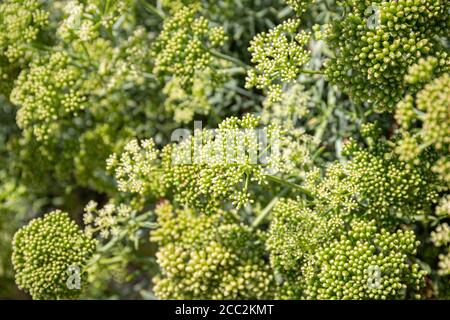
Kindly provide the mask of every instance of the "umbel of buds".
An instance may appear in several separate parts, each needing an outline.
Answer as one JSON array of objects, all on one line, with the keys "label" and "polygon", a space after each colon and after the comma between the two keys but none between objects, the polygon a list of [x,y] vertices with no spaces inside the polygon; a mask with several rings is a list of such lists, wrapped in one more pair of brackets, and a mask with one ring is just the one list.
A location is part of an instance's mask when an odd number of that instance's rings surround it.
[{"label": "umbel of buds", "polygon": [[154,140],[145,140],[140,142],[133,140],[127,145],[121,155],[112,155],[108,161],[108,168],[114,172],[120,191],[138,193],[155,197],[172,194],[178,203],[209,213],[215,212],[225,202],[231,202],[235,207],[239,208],[252,201],[249,191],[249,187],[252,182],[263,186],[268,183],[268,176],[272,174],[280,174],[289,169],[291,162],[296,161],[297,154],[289,148],[281,150],[281,143],[286,143],[282,128],[276,125],[270,125],[264,129],[259,128],[260,124],[260,119],[248,113],[240,119],[235,117],[230,117],[223,121],[215,131],[205,130],[198,132],[179,143],[167,145],[162,151],[156,150]]},{"label": "umbel of buds", "polygon": [[69,218],[68,214],[60,211],[54,211],[41,218],[35,219],[16,233],[13,240],[13,249],[12,260],[16,276],[16,282],[19,287],[29,293],[35,299],[75,299],[80,295],[81,284],[86,281],[86,274],[82,271],[88,260],[94,252],[96,245],[95,241],[84,234],[75,223]]}]

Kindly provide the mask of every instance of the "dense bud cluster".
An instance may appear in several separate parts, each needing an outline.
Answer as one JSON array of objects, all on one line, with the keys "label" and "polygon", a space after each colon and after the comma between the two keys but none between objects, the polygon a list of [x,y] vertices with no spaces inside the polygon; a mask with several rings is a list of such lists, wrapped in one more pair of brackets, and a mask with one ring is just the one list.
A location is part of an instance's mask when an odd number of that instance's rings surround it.
[{"label": "dense bud cluster", "polygon": [[395,116],[400,125],[400,132],[403,137],[398,143],[397,152],[404,161],[418,161],[417,155],[425,153],[431,146],[437,153],[439,157],[432,169],[441,176],[444,181],[450,181],[450,162],[448,158],[448,151],[450,147],[450,76],[445,74],[425,85],[423,89],[417,93],[416,99],[408,95],[398,104]]},{"label": "dense bud cluster", "polygon": [[402,98],[409,86],[403,81],[411,66],[416,64],[422,58],[432,56],[436,58],[436,65],[445,64],[448,55],[438,37],[443,36],[448,36],[449,20],[449,3],[445,0],[363,1],[346,0],[340,2],[342,6],[347,8],[344,17],[332,22],[332,28],[327,41],[336,56],[328,61],[326,65],[327,77],[350,95],[355,103],[367,103],[378,110],[392,110],[397,102]]},{"label": "dense bud cluster", "polygon": [[0,81],[0,94],[8,94],[14,80],[21,68],[25,66],[32,58],[35,53],[35,50],[32,45],[38,38],[41,31],[49,24],[49,13],[46,11],[42,1],[38,0],[7,0],[0,2]]},{"label": "dense bud cluster", "polygon": [[20,107],[17,117],[17,122],[20,127],[25,130],[31,130],[38,141],[47,139],[52,135],[52,131],[57,130],[58,122],[72,114],[79,112],[84,109],[86,98],[79,89],[80,70],[72,65],[73,62],[67,54],[62,52],[56,52],[50,56],[33,62],[29,71],[21,73],[11,94],[11,101]]},{"label": "dense bud cluster", "polygon": [[[360,150],[352,152],[351,159],[346,165],[344,170],[347,177],[343,181],[353,193],[358,203],[364,207],[365,214],[372,216],[372,218],[389,220],[389,216],[393,217],[412,217],[417,214],[425,213],[430,211],[430,204],[437,203],[440,186],[439,182],[433,174],[426,170],[421,166],[409,166],[407,163],[400,161],[393,151],[385,147],[381,146],[381,148],[370,151],[366,150]],[[426,163],[425,159],[422,163]]]},{"label": "dense bud cluster", "polygon": [[210,27],[210,23],[206,18],[202,17],[196,18],[196,10],[188,7],[184,7],[164,23],[164,27],[153,46],[153,50],[155,67],[154,72],[161,76],[174,76],[178,77],[183,85],[189,87],[197,72],[211,67],[213,59],[210,49],[224,45],[226,38],[223,28],[219,27]]},{"label": "dense bud cluster", "polygon": [[276,206],[271,223],[267,244],[273,267],[284,278],[278,294],[282,298],[331,299],[385,299],[413,297],[424,284],[424,273],[417,264],[412,264],[408,259],[414,254],[418,244],[412,231],[399,231],[391,233],[384,229],[378,230],[375,221],[365,221],[353,220],[349,231],[340,216],[332,211],[322,212],[317,209],[311,209],[301,202],[286,199]]},{"label": "dense bud cluster", "polygon": [[306,182],[306,187],[314,192],[320,201],[319,205],[328,208],[339,208],[345,215],[354,216],[364,216],[370,219],[374,219],[381,224],[395,223],[396,219],[412,218],[417,215],[431,213],[433,205],[438,202],[442,182],[424,166],[430,167],[430,162],[426,158],[422,159],[421,165],[414,166],[400,160],[392,148],[388,144],[375,135],[372,141],[380,140],[371,147],[364,148],[360,147],[353,141],[348,143],[345,149],[348,159],[346,163],[336,163],[329,167],[323,179],[321,179],[318,171],[312,171]]},{"label": "dense bud cluster", "polygon": [[270,252],[271,263],[275,270],[281,271],[284,275],[295,275],[299,272],[299,268],[308,258],[308,256],[329,240],[339,231],[344,227],[343,220],[336,216],[327,216],[320,212],[312,209],[306,206],[299,201],[288,199],[284,199],[277,204],[273,211],[270,226],[269,235],[267,241],[267,247]]},{"label": "dense bud cluster", "polygon": [[351,230],[346,234],[341,235],[340,238],[324,246],[313,255],[312,265],[318,268],[308,266],[305,276],[307,280],[305,294],[307,298],[320,299],[401,299],[407,297],[420,298],[419,291],[425,284],[424,277],[425,273],[418,265],[410,261],[409,257],[415,254],[418,244],[412,231],[397,230],[394,234],[382,229],[378,232],[374,221],[370,222],[362,221],[354,221],[351,226]]},{"label": "dense bud cluster", "polygon": [[280,101],[281,97],[283,83],[289,83],[294,81],[302,73],[301,68],[310,60],[310,54],[305,48],[310,39],[310,34],[305,31],[299,31],[300,21],[295,19],[290,19],[279,25],[266,33],[264,32],[257,35],[252,41],[250,45],[249,50],[252,55],[252,62],[256,66],[249,70],[246,81],[246,87],[250,88],[254,87],[268,90],[268,99],[274,102]]},{"label": "dense bud cluster", "polygon": [[102,1],[89,1],[85,3],[77,0],[70,0],[63,7],[64,19],[58,28],[57,32],[59,36],[66,40],[80,40],[84,42],[91,41],[99,37],[100,30],[100,26],[109,30],[120,17],[126,13],[133,1],[127,0],[116,1],[118,0],[111,1],[107,4],[103,4]]},{"label": "dense bud cluster", "polygon": [[[87,279],[83,269],[95,250],[95,242],[84,234],[75,223],[69,218],[68,214],[60,211],[55,211],[42,218],[37,218],[21,229],[14,235],[12,260],[16,274],[16,281],[19,287],[29,292],[34,299],[73,299],[80,295],[80,287],[76,288],[76,281],[82,284]],[[79,279],[72,279],[68,278],[75,272]],[[72,288],[71,280],[75,281]]]},{"label": "dense bud cluster", "polygon": [[260,120],[255,116],[248,114],[241,118],[231,117],[223,121],[216,130],[198,130],[191,136],[177,144],[168,145],[162,150],[159,158],[153,143],[143,142],[141,148],[137,141],[130,142],[121,156],[114,155],[109,161],[109,166],[115,169],[116,179],[122,191],[136,192],[159,197],[162,193],[173,194],[176,201],[184,205],[209,213],[216,211],[225,202],[232,202],[237,209],[252,201],[249,190],[251,182],[262,185],[268,184],[270,175],[288,173],[307,158],[307,151],[303,148],[296,148],[297,142],[286,137],[283,129],[275,125],[270,125],[264,128],[260,126]]},{"label": "dense bud cluster", "polygon": [[439,74],[444,71],[448,72],[450,67],[450,59],[439,59],[433,56],[430,56],[426,58],[421,58],[417,63],[409,68],[408,72],[405,77],[405,81],[409,84],[417,84],[426,83],[430,81],[435,74]]},{"label": "dense bud cluster", "polygon": [[155,293],[160,299],[266,299],[272,296],[274,281],[271,270],[265,261],[264,238],[262,234],[244,225],[237,223],[231,212],[225,212],[209,215],[200,215],[189,209],[179,210],[174,210],[170,204],[162,203],[157,207],[156,211],[159,228],[151,233],[151,239],[161,245],[156,255],[158,263],[161,267],[161,276],[155,279]]},{"label": "dense bud cluster", "polygon": [[450,226],[446,223],[441,223],[436,229],[436,230],[431,233],[431,239],[435,246],[440,247],[447,247],[446,252],[439,254],[439,262],[438,264],[439,268],[438,273],[442,276],[450,275],[450,252],[449,248],[450,242]]},{"label": "dense bud cluster", "polygon": [[211,212],[220,207],[223,201],[230,201],[238,208],[252,201],[249,191],[249,186],[251,182],[259,184],[267,184],[266,176],[272,169],[275,173],[283,167],[282,162],[286,162],[290,159],[283,159],[282,155],[275,152],[271,154],[264,154],[264,148],[278,148],[282,138],[281,129],[275,126],[269,127],[264,131],[267,145],[263,145],[260,137],[258,137],[259,119],[251,115],[247,115],[240,119],[231,117],[222,122],[215,132],[207,130],[196,134],[192,137],[177,145],[166,148],[163,152],[164,167],[168,169],[165,177],[170,188],[175,194],[176,200],[193,208],[197,208],[205,212]]}]

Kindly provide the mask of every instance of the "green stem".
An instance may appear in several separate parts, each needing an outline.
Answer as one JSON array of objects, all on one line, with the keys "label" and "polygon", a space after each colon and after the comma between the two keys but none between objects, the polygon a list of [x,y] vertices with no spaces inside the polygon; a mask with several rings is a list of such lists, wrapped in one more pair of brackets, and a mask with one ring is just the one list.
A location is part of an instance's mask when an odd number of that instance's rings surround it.
[{"label": "green stem", "polygon": [[331,104],[329,104],[328,107],[323,116],[322,121],[317,131],[316,132],[315,137],[318,141],[322,141],[326,129],[330,118],[332,116],[335,106]]},{"label": "green stem", "polygon": [[313,155],[312,154],[311,160],[314,161],[322,152],[326,150],[327,149],[323,146],[322,146],[318,148],[317,149]]},{"label": "green stem", "polygon": [[224,69],[220,70],[221,72],[232,75],[237,74],[244,74],[246,73],[246,69],[241,67],[233,67],[235,68]]},{"label": "green stem", "polygon": [[251,92],[236,86],[226,85],[225,84],[225,88],[232,90],[243,96],[253,99],[258,100],[264,100],[264,97],[257,95]]},{"label": "green stem", "polygon": [[298,71],[301,73],[308,74],[312,74],[323,75],[324,73],[323,71],[315,70],[302,69]]},{"label": "green stem", "polygon": [[151,4],[145,1],[146,0],[141,0],[142,5],[149,11],[152,13],[153,13],[159,17],[159,18],[164,19],[166,18],[166,14],[161,10],[157,8]]},{"label": "green stem", "polygon": [[289,189],[287,188],[284,189],[284,190],[279,193],[276,197],[271,200],[269,204],[265,207],[253,222],[251,226],[252,228],[256,228],[257,226],[261,224],[262,220],[263,222],[264,220],[271,211],[276,204],[280,199],[282,197],[286,194]]},{"label": "green stem", "polygon": [[312,193],[308,190],[299,185],[296,184],[282,179],[278,177],[271,175],[266,175],[266,176],[270,181],[286,186],[290,188],[296,189],[300,191],[306,195],[311,198],[314,198]]},{"label": "green stem", "polygon": [[233,57],[214,50],[209,50],[205,48],[211,55],[217,58],[225,60],[233,63],[245,69],[249,69],[250,67],[246,64],[238,59]]}]

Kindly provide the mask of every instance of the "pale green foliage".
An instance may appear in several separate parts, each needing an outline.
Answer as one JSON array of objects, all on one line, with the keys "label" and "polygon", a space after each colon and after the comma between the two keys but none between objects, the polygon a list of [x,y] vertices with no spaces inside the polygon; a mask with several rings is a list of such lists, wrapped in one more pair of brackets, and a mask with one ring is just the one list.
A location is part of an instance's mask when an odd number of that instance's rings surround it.
[{"label": "pale green foliage", "polygon": [[95,242],[84,234],[75,223],[69,218],[68,214],[60,211],[55,211],[42,218],[35,219],[16,233],[13,242],[13,252],[12,259],[16,276],[16,281],[19,287],[29,292],[34,299],[74,299],[80,294],[80,290],[76,288],[69,288],[68,284],[71,267],[79,268],[82,285],[86,279],[86,274],[82,271],[95,249]]},{"label": "pale green foliage", "polygon": [[160,248],[156,256],[161,269],[161,275],[155,279],[155,294],[162,299],[271,299],[274,281],[270,268],[265,261],[264,238],[263,234],[236,222],[235,218],[231,212],[220,212],[210,215],[200,215],[189,209],[175,211],[169,203],[161,203],[156,210],[157,220],[159,227],[151,233],[151,239],[159,244]]},{"label": "pale green foliage", "polygon": [[[196,73],[195,77],[192,80],[192,86],[188,89],[183,88],[183,84],[179,77],[173,77],[167,81],[164,87],[163,92],[166,96],[164,103],[165,110],[169,113],[174,113],[174,120],[178,123],[187,123],[191,122],[196,114],[205,115],[214,107],[211,99],[219,87],[220,89],[229,78],[225,73],[210,69],[206,69]],[[227,66],[226,62],[221,65]]]},{"label": "pale green foliage", "polygon": [[[26,293],[37,299],[275,299],[400,299],[421,298],[444,299],[450,297],[449,172],[449,6],[446,0],[338,0],[155,0],[5,0],[0,2],[0,241],[0,298],[23,298]],[[74,270],[79,267],[81,290],[72,289]],[[13,269],[23,293],[12,286]],[[12,265],[8,260],[14,246]],[[73,221],[82,222],[84,231]]]},{"label": "pale green foliage", "polygon": [[303,31],[299,31],[300,20],[290,19],[274,28],[267,33],[260,33],[253,39],[250,45],[249,50],[252,55],[252,62],[256,66],[249,70],[246,81],[246,87],[249,88],[255,87],[259,89],[268,89],[268,99],[273,102],[280,101],[283,83],[291,83],[300,75],[302,66],[306,64],[310,58],[310,53],[304,48],[310,39],[310,33]]}]

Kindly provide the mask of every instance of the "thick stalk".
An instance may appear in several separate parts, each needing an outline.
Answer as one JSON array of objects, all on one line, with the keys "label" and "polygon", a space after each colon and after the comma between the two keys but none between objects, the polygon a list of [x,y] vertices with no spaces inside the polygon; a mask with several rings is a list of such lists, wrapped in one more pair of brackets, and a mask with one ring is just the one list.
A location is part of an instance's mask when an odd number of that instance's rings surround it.
[{"label": "thick stalk", "polygon": [[236,65],[241,67],[245,69],[249,69],[250,67],[246,64],[238,59],[227,55],[222,53],[215,50],[208,50],[211,55],[217,58],[225,60],[233,63]]},{"label": "thick stalk", "polygon": [[273,208],[284,194],[286,194],[289,189],[287,188],[286,188],[281,192],[274,198],[271,201],[262,211],[253,222],[251,226],[252,228],[256,228],[257,226],[261,224],[262,220],[263,222],[264,220],[272,210]]},{"label": "thick stalk", "polygon": [[165,13],[161,10],[157,8],[151,4],[145,1],[146,0],[141,0],[142,5],[149,11],[152,13],[153,13],[159,17],[159,18],[163,19],[167,18],[166,17]]},{"label": "thick stalk", "polygon": [[296,184],[282,179],[278,177],[271,175],[266,175],[266,176],[269,180],[282,185],[286,186],[290,188],[299,190],[300,191],[306,195],[311,198],[314,198],[312,193],[308,190],[299,185]]}]

